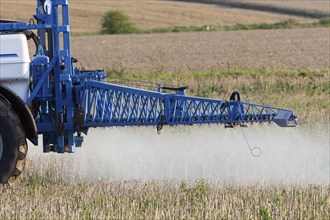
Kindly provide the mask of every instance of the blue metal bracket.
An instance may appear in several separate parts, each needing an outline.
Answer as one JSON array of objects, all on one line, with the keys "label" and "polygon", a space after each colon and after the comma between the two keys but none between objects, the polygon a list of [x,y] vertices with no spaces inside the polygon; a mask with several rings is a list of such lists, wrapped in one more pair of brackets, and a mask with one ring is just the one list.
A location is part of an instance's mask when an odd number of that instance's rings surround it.
[{"label": "blue metal bracket", "polygon": [[39,91],[41,87],[45,82],[46,79],[49,75],[52,70],[58,59],[55,56],[50,63],[48,67],[42,75],[41,79],[40,80],[37,84],[32,93],[26,102],[27,107],[29,105],[35,97],[36,95]]}]

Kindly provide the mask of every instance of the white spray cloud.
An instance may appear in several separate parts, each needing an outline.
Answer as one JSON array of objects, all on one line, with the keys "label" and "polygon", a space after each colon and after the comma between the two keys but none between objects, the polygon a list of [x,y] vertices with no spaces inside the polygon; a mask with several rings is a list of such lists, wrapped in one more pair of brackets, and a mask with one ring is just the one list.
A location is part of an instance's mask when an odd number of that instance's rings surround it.
[{"label": "white spray cloud", "polygon": [[[299,128],[280,128],[273,125],[252,126],[246,129],[242,128],[251,146],[261,148],[261,157],[254,157],[251,153],[240,128],[228,129],[215,125],[164,127],[160,135],[156,135],[156,129],[152,127],[116,128],[107,128],[91,129],[81,149],[77,149],[74,155],[58,155],[54,154],[40,155],[41,148],[40,146],[37,153],[35,149],[30,152],[31,163],[35,166],[41,161],[54,161],[59,166],[59,170],[76,180],[130,180],[134,179],[145,180],[151,180],[158,179],[162,180],[205,179],[227,182],[244,183],[254,182],[279,183],[293,183],[297,184],[308,183],[329,183],[330,159],[329,134],[325,132],[306,130]],[[44,162],[43,167],[48,165]]]}]

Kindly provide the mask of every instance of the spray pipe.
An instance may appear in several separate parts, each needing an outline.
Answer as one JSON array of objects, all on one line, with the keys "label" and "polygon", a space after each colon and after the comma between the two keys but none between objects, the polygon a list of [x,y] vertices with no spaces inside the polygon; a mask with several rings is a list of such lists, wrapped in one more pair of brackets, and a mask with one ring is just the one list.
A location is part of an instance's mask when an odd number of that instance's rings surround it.
[{"label": "spray pipe", "polygon": [[252,147],[250,146],[252,145],[250,145],[246,136],[243,130],[242,131],[242,127],[240,125],[240,129],[247,144],[249,149],[252,156],[256,157],[260,157],[262,153],[262,152],[261,148],[257,147],[258,146]]}]

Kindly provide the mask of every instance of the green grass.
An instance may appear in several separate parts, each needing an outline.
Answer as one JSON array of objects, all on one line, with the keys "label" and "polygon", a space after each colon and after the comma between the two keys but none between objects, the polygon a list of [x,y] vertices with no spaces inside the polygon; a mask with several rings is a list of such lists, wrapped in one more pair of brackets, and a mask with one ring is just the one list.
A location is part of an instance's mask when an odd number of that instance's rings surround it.
[{"label": "green grass", "polygon": [[246,24],[223,25],[213,25],[195,26],[191,26],[187,27],[183,26],[177,26],[153,29],[141,31],[141,33],[154,33],[177,32],[187,32],[210,31],[228,31],[245,30],[268,29],[285,29],[302,28],[329,27],[329,18],[321,18],[318,22],[310,23],[302,23],[297,21],[293,19],[286,20],[281,22],[273,23],[268,23]]},{"label": "green grass", "polygon": [[[329,122],[330,104],[329,95],[330,97],[330,72],[329,68],[318,69],[298,69],[294,71],[288,70],[283,70],[273,71],[263,68],[259,69],[243,70],[239,69],[225,72],[209,71],[199,71],[182,74],[164,72],[144,73],[128,73],[124,71],[114,72],[109,71],[108,78],[111,82],[122,84],[135,87],[141,84],[143,89],[156,89],[152,86],[162,85],[185,86],[191,87],[187,91],[187,95],[206,97],[221,99],[228,99],[233,91],[239,91],[243,100],[248,102],[292,109],[298,117],[302,126],[317,128],[327,127]],[[150,84],[144,82],[154,82]]]},{"label": "green grass", "polygon": [[330,17],[326,17],[328,18],[323,18],[319,20],[319,24],[324,26],[329,27],[330,25]]},{"label": "green grass", "polygon": [[[162,33],[191,32],[214,31],[227,31],[250,30],[257,30],[262,29],[266,30],[277,29],[288,29],[309,28],[326,27],[330,27],[330,18],[320,18],[317,22],[311,23],[302,23],[297,21],[293,19],[286,20],[281,22],[273,23],[268,23],[246,24],[222,25],[214,25],[192,26],[177,26],[158,28],[148,29],[144,29],[137,27],[130,30],[130,34],[145,34],[158,33]],[[72,36],[85,36],[102,34],[101,32],[97,33],[98,32],[72,32]],[[124,33],[117,33],[120,34],[126,34]]]},{"label": "green grass", "polygon": [[292,70],[287,69],[271,70],[266,68],[252,69],[241,69],[237,68],[229,71],[193,71],[181,74],[177,73],[165,72],[161,71],[157,72],[137,73],[130,73],[125,71],[125,69],[117,70],[108,70],[108,78],[127,79],[134,79],[145,80],[149,79],[154,80],[162,80],[173,79],[174,81],[182,79],[202,78],[227,77],[252,76],[250,77],[267,76],[287,76],[304,78],[317,77],[322,76],[325,74],[329,74],[330,70],[328,67],[325,67],[320,69],[311,68],[303,68]]}]

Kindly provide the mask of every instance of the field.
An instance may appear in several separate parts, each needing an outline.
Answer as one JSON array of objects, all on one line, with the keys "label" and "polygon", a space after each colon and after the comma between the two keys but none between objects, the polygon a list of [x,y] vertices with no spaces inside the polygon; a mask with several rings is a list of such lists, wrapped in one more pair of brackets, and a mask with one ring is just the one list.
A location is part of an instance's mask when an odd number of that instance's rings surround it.
[{"label": "field", "polygon": [[72,38],[72,55],[79,59],[85,68],[101,68],[108,70],[145,73],[148,72],[175,72],[180,73],[192,71],[229,71],[237,69],[251,69],[266,68],[271,70],[309,68],[316,68],[329,67],[329,28],[317,28],[315,29],[266,30],[221,32],[179,33],[155,34],[150,35],[102,36],[84,36]]},{"label": "field", "polygon": [[[108,73],[109,82],[118,83],[130,86],[145,82],[172,85],[189,85],[188,95],[227,99],[233,91],[239,91],[244,101],[292,109],[299,118],[300,128],[285,129],[270,125],[254,125],[244,130],[240,128],[226,129],[218,125],[165,127],[160,135],[156,135],[156,128],[123,128],[91,129],[81,149],[76,149],[76,153],[71,155],[43,154],[41,146],[37,147],[30,145],[26,170],[14,186],[0,186],[0,219],[250,219],[330,219],[330,147],[329,139],[330,89],[330,51],[329,28],[321,28],[177,33],[117,35],[96,35],[100,28],[100,20],[103,13],[110,9],[120,9],[126,12],[137,25],[146,29],[159,27],[200,25],[273,23],[291,18],[304,22],[313,22],[315,19],[202,4],[172,1],[90,1],[70,0],[73,26],[72,31],[77,34],[71,38],[72,55],[79,60],[77,67],[89,69],[105,69]],[[1,18],[28,20],[34,10],[34,0],[28,0],[15,2],[0,0]],[[279,1],[266,1],[271,5],[327,12],[326,1],[309,1]],[[256,158],[251,155],[254,146],[260,148],[261,156]],[[251,146],[245,142],[243,135],[247,137]],[[250,0],[256,5],[260,2]]]},{"label": "field", "polygon": [[[193,3],[188,3],[172,1],[156,1],[152,0],[142,1],[114,1],[110,0],[102,1],[88,1],[70,0],[71,30],[74,33],[96,33],[100,31],[102,17],[108,10],[121,10],[126,13],[137,26],[146,29],[163,27],[184,26],[221,25],[239,24],[272,23],[279,22],[284,20],[293,19],[303,22],[311,22],[315,20],[313,19],[287,15],[282,15],[264,12],[253,11],[231,8],[224,8],[216,6]],[[1,0],[0,14],[2,19],[9,19],[27,21],[31,18],[35,10],[35,1],[32,0],[14,1]],[[14,13],[19,10],[21,14]]]},{"label": "field", "polygon": [[184,182],[180,184],[167,181],[154,181],[107,182],[70,184],[65,183],[55,184],[48,182],[39,182],[30,177],[28,185],[18,189],[0,189],[1,196],[0,203],[0,218],[5,219],[147,219],[151,217],[155,219],[190,219],[194,218],[203,219],[271,219],[273,215],[280,219],[329,219],[329,200],[330,188],[310,185],[305,187],[293,186],[262,186],[258,184],[246,186],[235,186],[216,183],[206,183],[202,181],[188,184]]}]

